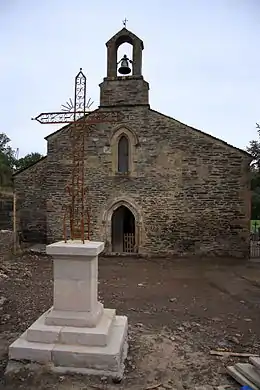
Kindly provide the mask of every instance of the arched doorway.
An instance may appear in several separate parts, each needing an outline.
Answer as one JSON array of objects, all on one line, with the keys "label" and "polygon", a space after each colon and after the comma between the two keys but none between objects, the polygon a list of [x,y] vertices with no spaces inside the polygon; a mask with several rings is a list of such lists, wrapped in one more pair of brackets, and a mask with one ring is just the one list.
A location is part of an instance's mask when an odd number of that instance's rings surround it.
[{"label": "arched doorway", "polygon": [[131,253],[135,252],[135,218],[132,212],[131,212],[126,206],[122,205],[116,209],[113,213],[112,218],[112,227],[111,231],[112,235],[112,252],[123,253]]}]

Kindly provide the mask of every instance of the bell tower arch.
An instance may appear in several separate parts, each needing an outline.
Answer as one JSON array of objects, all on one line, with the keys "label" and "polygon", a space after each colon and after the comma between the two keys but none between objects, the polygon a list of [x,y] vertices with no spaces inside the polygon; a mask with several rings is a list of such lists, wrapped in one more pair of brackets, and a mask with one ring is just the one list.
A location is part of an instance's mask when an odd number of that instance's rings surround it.
[{"label": "bell tower arch", "polygon": [[[142,70],[142,52],[144,48],[143,41],[125,27],[117,33],[106,43],[107,51],[107,74],[100,86],[100,107],[127,106],[149,106],[149,84],[143,79]],[[129,59],[125,54],[122,58],[118,58],[118,48],[125,43],[132,45],[132,55]]]},{"label": "bell tower arch", "polygon": [[125,28],[124,28],[115,35],[106,43],[107,49],[107,77],[117,77],[117,67],[119,59],[117,58],[118,48],[124,43],[129,43],[132,47],[132,76],[142,76],[142,51],[144,48],[143,41],[134,34]]}]

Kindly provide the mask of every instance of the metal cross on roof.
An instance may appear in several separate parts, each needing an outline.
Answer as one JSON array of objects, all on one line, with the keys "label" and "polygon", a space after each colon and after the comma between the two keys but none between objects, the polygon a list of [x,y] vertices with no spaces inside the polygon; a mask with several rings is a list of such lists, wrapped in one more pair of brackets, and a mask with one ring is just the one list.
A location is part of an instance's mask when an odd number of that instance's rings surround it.
[{"label": "metal cross on roof", "polygon": [[88,111],[92,103],[90,98],[86,104],[86,78],[80,67],[80,72],[75,76],[74,103],[71,99],[64,105],[62,105],[62,111],[54,112],[43,112],[33,119],[42,124],[71,124],[70,128],[72,152],[72,168],[70,182],[64,190],[69,196],[69,203],[65,209],[64,215],[63,228],[65,243],[67,240],[67,219],[69,219],[69,223],[70,239],[80,239],[84,244],[86,236],[89,241],[90,237],[90,212],[87,203],[85,209],[85,197],[87,189],[85,186],[85,165],[86,153],[85,142],[91,125],[100,123],[109,122],[113,123],[122,121],[125,117],[121,112],[117,111],[102,110]]},{"label": "metal cross on roof", "polygon": [[126,29],[126,25],[128,21],[126,18],[122,21],[124,26]]}]

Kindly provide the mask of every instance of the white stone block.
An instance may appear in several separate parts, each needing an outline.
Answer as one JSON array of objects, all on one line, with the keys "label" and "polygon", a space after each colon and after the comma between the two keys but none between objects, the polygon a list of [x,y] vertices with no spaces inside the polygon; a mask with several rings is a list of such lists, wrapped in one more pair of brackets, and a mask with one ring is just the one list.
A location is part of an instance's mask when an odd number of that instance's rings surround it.
[{"label": "white stone block", "polygon": [[103,313],[103,306],[99,301],[96,306],[95,310],[88,312],[65,311],[57,310],[53,308],[47,315],[45,319],[45,324],[48,325],[64,326],[81,327],[95,327],[101,317]]},{"label": "white stone block", "polygon": [[248,386],[253,390],[258,390],[260,389],[256,386],[242,374],[234,367],[236,366],[228,366],[227,369],[228,373],[239,383],[244,386]]},{"label": "white stone block", "polygon": [[78,260],[76,257],[76,260],[72,260],[71,258],[63,260],[57,259],[54,258],[54,265],[53,269],[54,273],[54,280],[58,279],[69,280],[88,280],[94,278],[97,282],[97,271],[98,265],[97,256],[90,261]]},{"label": "white stone block", "polygon": [[260,373],[260,358],[258,357],[254,357],[253,356],[249,357],[250,364],[251,362],[252,364]]},{"label": "white stone block", "polygon": [[256,386],[259,388],[260,386],[260,375],[256,368],[252,365],[248,363],[239,363],[235,364],[235,369],[239,372],[251,382]]},{"label": "white stone block", "polygon": [[80,240],[70,240],[66,242],[62,241],[51,244],[46,247],[46,253],[53,256],[57,255],[60,256],[84,256],[89,257],[98,256],[104,249],[104,243],[102,242],[87,241],[83,244]]},{"label": "white stone block", "polygon": [[90,328],[84,327],[85,328],[68,327],[62,327],[60,335],[60,344],[75,345],[100,346],[106,346],[108,342],[112,327],[114,323],[115,315],[115,309],[104,309],[103,315],[95,328]]},{"label": "white stone block", "polygon": [[55,366],[72,367],[93,369],[100,370],[106,370],[116,372],[120,371],[125,355],[125,346],[127,343],[127,318],[122,316],[122,317],[117,316],[114,322],[115,326],[113,326],[110,339],[108,345],[104,347],[94,346],[86,346],[64,345],[60,344],[54,346],[52,353],[53,362]]},{"label": "white stone block", "polygon": [[97,302],[97,286],[96,281],[92,280],[69,280],[55,279],[54,282],[54,309],[63,311],[77,311],[82,312],[95,310]]},{"label": "white stone block", "polygon": [[52,351],[54,347],[54,344],[34,343],[28,341],[21,337],[9,346],[9,359],[16,360],[27,360],[40,363],[46,363],[51,362],[52,356]]},{"label": "white stone block", "polygon": [[45,324],[45,320],[46,316],[49,312],[49,310],[46,312],[30,326],[26,332],[26,336],[25,336],[27,341],[39,343],[48,343],[50,344],[59,342],[59,338],[60,332],[62,328],[61,326],[48,326]]}]

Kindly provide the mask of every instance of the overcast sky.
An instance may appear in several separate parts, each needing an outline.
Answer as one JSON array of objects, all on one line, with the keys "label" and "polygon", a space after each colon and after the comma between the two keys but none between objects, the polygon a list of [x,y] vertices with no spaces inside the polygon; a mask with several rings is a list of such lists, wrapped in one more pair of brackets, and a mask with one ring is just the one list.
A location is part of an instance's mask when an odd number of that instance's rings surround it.
[{"label": "overcast sky", "polygon": [[[56,111],[73,95],[74,78],[81,66],[88,79],[88,96],[94,100],[93,109],[99,105],[99,85],[106,73],[106,41],[123,27],[122,20],[126,17],[128,21],[127,27],[144,41],[143,64],[143,76],[150,84],[150,103],[152,108],[241,148],[245,148],[251,139],[257,138],[255,122],[260,120],[259,94],[260,88],[260,0],[109,0],[0,0],[0,96],[1,132],[5,132],[11,138],[13,148],[19,148],[20,157],[31,152],[46,153],[46,142],[43,138],[58,128],[50,125],[42,125],[30,119],[41,112]],[[124,54],[124,48],[120,48],[120,54]]]}]

